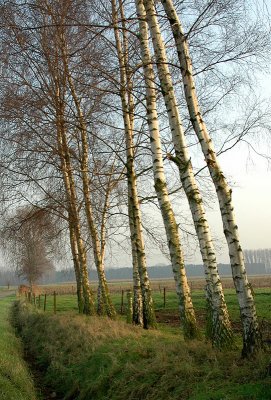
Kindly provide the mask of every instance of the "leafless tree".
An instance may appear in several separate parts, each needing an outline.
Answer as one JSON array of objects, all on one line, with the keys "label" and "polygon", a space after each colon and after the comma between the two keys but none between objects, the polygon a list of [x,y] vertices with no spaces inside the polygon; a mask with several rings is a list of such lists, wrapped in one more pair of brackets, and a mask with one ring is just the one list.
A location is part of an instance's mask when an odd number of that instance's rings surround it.
[{"label": "leafless tree", "polygon": [[55,244],[57,238],[57,234],[54,223],[49,213],[43,210],[28,207],[28,208],[17,209],[16,213],[5,220],[5,228],[1,230],[2,241],[6,255],[10,262],[14,264],[17,276],[26,280],[29,284],[32,292],[32,287],[41,279],[43,275],[54,269],[53,257],[56,250]]}]

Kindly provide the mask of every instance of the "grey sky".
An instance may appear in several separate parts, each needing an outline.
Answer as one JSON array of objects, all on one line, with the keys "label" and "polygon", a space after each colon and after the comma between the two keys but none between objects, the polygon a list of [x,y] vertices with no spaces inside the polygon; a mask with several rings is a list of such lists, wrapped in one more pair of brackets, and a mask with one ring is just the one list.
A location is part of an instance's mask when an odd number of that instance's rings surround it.
[{"label": "grey sky", "polygon": [[[233,190],[233,202],[240,235],[242,249],[271,248],[271,242],[271,164],[269,165],[267,159],[257,155],[250,149],[246,143],[239,143],[236,147],[221,155],[219,159],[223,170]],[[213,201],[211,209],[207,207],[207,212],[208,220],[211,226],[212,232],[217,244],[217,254],[218,262],[229,263],[229,258],[226,243],[224,238],[222,224],[217,202]],[[265,137],[260,131],[257,138],[248,138],[258,152],[267,155],[271,158],[271,132],[269,137]],[[259,85],[259,90],[270,103],[271,99],[271,76],[264,75],[260,78]],[[158,251],[154,251],[152,256],[149,257],[149,264],[168,262]],[[199,251],[194,254],[190,254],[187,262],[196,263],[201,263]]]}]

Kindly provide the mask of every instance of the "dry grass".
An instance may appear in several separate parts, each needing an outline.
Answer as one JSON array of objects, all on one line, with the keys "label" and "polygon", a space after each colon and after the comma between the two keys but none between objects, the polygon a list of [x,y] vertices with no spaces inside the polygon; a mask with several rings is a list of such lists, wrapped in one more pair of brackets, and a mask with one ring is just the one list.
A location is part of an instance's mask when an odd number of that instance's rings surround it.
[{"label": "dry grass", "polygon": [[267,373],[269,355],[261,354],[252,361],[240,360],[240,349],[234,351],[216,352],[209,344],[202,341],[185,342],[179,332],[169,331],[145,331],[128,325],[121,321],[111,321],[105,318],[83,317],[71,313],[58,315],[44,314],[28,306],[18,303],[14,309],[17,324],[29,352],[35,361],[35,365],[44,372],[45,381],[57,394],[61,399],[96,400],[145,400],[216,400],[220,399],[235,400],[249,399],[253,400],[269,400],[271,396],[271,380]]},{"label": "dry grass", "polygon": [[[53,294],[55,290],[57,294],[76,294],[76,282],[68,283],[59,284],[51,285],[40,285],[38,288],[40,294]],[[175,290],[175,284],[173,279],[153,279],[151,283],[153,292],[157,292],[162,293],[164,286],[167,290],[171,291]],[[249,278],[250,282],[254,288],[271,288],[271,276],[267,275],[265,276],[250,276]],[[122,290],[128,290],[132,288],[132,281],[119,281],[109,281],[109,287],[111,294],[121,293]],[[193,278],[189,280],[189,284],[192,291],[197,290],[204,289],[205,285],[205,280],[202,278]],[[230,289],[234,288],[233,281],[231,277],[223,277],[221,278],[224,289]],[[90,286],[95,294],[97,291],[97,282],[93,282]]]}]

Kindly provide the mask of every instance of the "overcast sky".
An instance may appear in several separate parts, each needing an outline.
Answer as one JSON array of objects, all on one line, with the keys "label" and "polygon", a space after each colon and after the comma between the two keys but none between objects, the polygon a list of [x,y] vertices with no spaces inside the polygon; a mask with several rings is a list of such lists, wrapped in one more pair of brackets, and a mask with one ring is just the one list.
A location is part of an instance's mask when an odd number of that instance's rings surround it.
[{"label": "overcast sky", "polygon": [[[242,247],[248,249],[267,248],[271,247],[271,209],[270,205],[271,199],[271,172],[265,159],[255,156],[251,159],[245,145],[241,145],[221,157],[221,163],[232,185],[233,191],[233,201]],[[209,212],[209,220],[213,228],[214,233],[219,234],[222,230],[222,225],[218,210],[213,212]],[[228,261],[226,248],[222,253],[221,261]]]},{"label": "overcast sky", "polygon": [[[244,143],[240,143],[236,147],[220,156],[219,158],[221,166],[233,190],[233,201],[237,223],[238,225],[242,249],[271,248],[271,166],[265,158],[258,156]],[[212,204],[213,210],[208,209],[207,214],[213,235],[217,241],[218,254],[217,255],[218,262],[229,263],[228,251],[224,237],[220,213],[218,207],[213,205],[216,203]],[[253,145],[260,153],[269,155],[271,158],[271,131],[269,137],[263,137],[259,131],[259,142],[252,140]],[[263,89],[265,98],[271,100],[271,76],[264,75],[260,81],[259,89]],[[153,251],[148,260],[149,265],[160,263],[168,263],[170,262],[157,251]],[[197,250],[194,255],[191,251],[187,263],[201,263],[200,253]]]},{"label": "overcast sky", "polygon": [[[245,143],[241,143],[230,151],[220,156],[220,163],[233,189],[233,201],[237,223],[238,224],[242,249],[271,248],[271,166],[265,158],[256,155]],[[253,145],[260,153],[265,154],[271,157],[271,131],[269,137],[264,137],[259,131],[259,137],[258,142],[254,140]],[[259,90],[270,103],[271,100],[271,76],[263,75],[259,81]],[[221,232],[223,232],[218,209],[213,212],[209,212],[209,220],[214,232],[222,237]],[[220,262],[229,262],[226,246],[226,244],[219,257]],[[195,257],[198,263],[201,258]]]}]

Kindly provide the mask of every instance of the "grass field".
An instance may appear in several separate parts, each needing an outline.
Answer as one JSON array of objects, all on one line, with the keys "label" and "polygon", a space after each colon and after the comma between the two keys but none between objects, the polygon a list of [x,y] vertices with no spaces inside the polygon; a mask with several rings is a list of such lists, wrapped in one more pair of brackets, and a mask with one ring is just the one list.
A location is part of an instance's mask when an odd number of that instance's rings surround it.
[{"label": "grass field", "polygon": [[144,400],[271,400],[271,381],[268,369],[270,354],[264,353],[258,355],[255,359],[249,361],[240,359],[240,349],[221,352],[214,350],[205,340],[188,342],[184,341],[179,328],[162,324],[161,329],[145,331],[137,327],[131,326],[120,320],[112,321],[102,317],[86,317],[77,315],[76,311],[64,311],[76,304],[71,296],[59,296],[59,312],[54,316],[51,310],[45,313],[27,304],[17,303],[13,309],[17,327],[23,338],[28,352],[35,361],[35,367],[44,372],[44,382],[56,395],[56,399],[75,400]]},{"label": "grass field", "polygon": [[[76,290],[76,286],[75,282],[67,282],[67,283],[43,285],[38,286],[38,291],[43,294],[46,293],[51,294],[55,291],[60,294],[74,294]],[[151,279],[151,286],[154,293],[162,291],[165,286],[168,291],[175,291],[175,284],[173,278],[169,278],[165,279]],[[249,280],[252,285],[252,287],[257,289],[262,288],[271,288],[271,275],[262,275],[260,276],[250,276]],[[108,285],[111,293],[120,293],[122,289],[126,290],[128,289],[132,289],[132,280],[120,281],[116,280],[112,280],[108,282]],[[188,280],[189,286],[190,284],[191,291],[198,290],[203,290],[205,285],[205,280],[200,277],[193,277]],[[233,281],[231,277],[222,277],[221,279],[224,289],[234,289]],[[97,282],[93,281],[95,282],[91,282],[91,287],[94,292],[97,291]]]},{"label": "grass field", "polygon": [[[203,290],[195,289],[192,292],[193,301],[202,335],[201,341],[184,342],[179,321],[177,297],[170,282],[156,282],[153,294],[159,329],[146,331],[125,323],[126,301],[126,291],[130,286],[131,282],[114,282],[111,287],[113,301],[118,312],[117,321],[111,321],[104,317],[91,317],[79,316],[77,310],[77,298],[71,285],[54,286],[42,288],[47,293],[46,312],[43,311],[44,295],[37,296],[35,306],[23,301],[16,304],[13,309],[15,324],[23,340],[34,367],[42,377],[46,393],[51,393],[55,399],[78,400],[204,400],[271,400],[270,350],[259,354],[255,359],[248,361],[241,359],[241,327],[237,300],[234,289],[225,289],[225,295],[232,321],[236,339],[236,349],[222,352],[214,350],[204,339],[205,311],[205,298]],[[254,289],[258,315],[263,329],[265,342],[271,341],[271,290],[262,284],[260,288]],[[52,292],[56,292],[56,315],[54,315]],[[166,301],[164,305],[164,287],[166,287]],[[122,290],[124,295],[122,307]]]},{"label": "grass field", "polygon": [[[166,300],[164,308],[164,285],[161,283],[161,290],[158,289],[153,291],[153,295],[156,313],[158,322],[169,329],[179,326],[178,303],[177,297],[175,292],[171,287],[166,290]],[[254,290],[258,316],[264,332],[264,338],[271,341],[271,289],[262,287]],[[239,309],[236,294],[234,289],[225,289],[225,297],[233,324],[233,328],[236,332],[240,332],[241,328],[239,318]],[[77,299],[76,295],[70,295],[56,294],[56,307],[57,313],[61,313],[69,311],[77,312]],[[199,325],[204,331],[205,317],[205,296],[203,290],[193,290],[192,297],[198,320]],[[119,282],[112,293],[113,302],[118,312],[121,312],[122,295],[121,288],[127,286],[122,283],[120,286]],[[53,295],[47,294],[46,305],[46,312],[53,313]],[[123,314],[125,317],[126,309],[126,293],[124,290],[123,299]],[[40,308],[43,309],[44,305],[44,295],[40,295]],[[53,293],[54,286],[48,288],[48,293]],[[39,304],[39,299],[37,296],[36,301],[37,309]]]},{"label": "grass field", "polygon": [[8,318],[10,306],[16,297],[10,296],[0,299],[0,400],[36,400],[36,397],[32,379],[25,363],[22,358],[23,353],[20,339],[15,336],[14,330],[11,326]]}]

